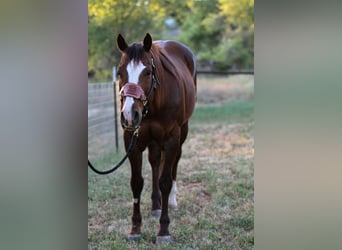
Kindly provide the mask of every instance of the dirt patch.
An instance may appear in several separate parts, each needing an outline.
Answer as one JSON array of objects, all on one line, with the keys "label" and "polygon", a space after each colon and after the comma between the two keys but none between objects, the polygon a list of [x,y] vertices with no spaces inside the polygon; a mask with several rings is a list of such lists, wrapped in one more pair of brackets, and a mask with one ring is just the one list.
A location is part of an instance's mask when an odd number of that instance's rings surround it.
[{"label": "dirt patch", "polygon": [[203,204],[208,204],[212,199],[212,193],[216,186],[225,186],[224,182],[228,180],[233,179],[236,174],[235,167],[248,163],[249,165],[253,161],[254,153],[254,139],[252,134],[252,130],[254,123],[246,124],[233,124],[225,126],[219,125],[205,125],[195,126],[190,129],[189,137],[183,147],[183,155],[180,162],[178,172],[179,180],[178,184],[179,188],[178,200],[190,199],[201,208]]},{"label": "dirt patch", "polygon": [[229,78],[220,78],[216,80],[208,79],[199,79],[198,83],[197,98],[197,105],[201,106],[204,105],[217,105],[228,102],[232,100],[249,100],[253,97],[254,89],[254,84],[252,81],[241,84],[240,82],[236,82]]},{"label": "dirt patch", "polygon": [[195,155],[200,158],[206,158],[207,163],[211,163],[226,159],[228,162],[230,157],[243,152],[253,158],[254,139],[251,133],[251,130],[255,123],[249,123],[247,124],[236,124],[227,126],[217,125],[208,125],[194,126],[190,132],[188,139],[184,145],[187,149],[186,153],[182,156],[187,159],[187,154],[191,157]]}]

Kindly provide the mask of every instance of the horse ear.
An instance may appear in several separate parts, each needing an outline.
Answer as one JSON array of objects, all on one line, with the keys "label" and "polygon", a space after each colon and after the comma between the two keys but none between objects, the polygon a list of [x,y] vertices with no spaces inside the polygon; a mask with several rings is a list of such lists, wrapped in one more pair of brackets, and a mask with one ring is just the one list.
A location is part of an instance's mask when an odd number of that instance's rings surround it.
[{"label": "horse ear", "polygon": [[121,34],[118,34],[117,39],[117,45],[119,49],[123,52],[125,51],[128,46],[127,43],[124,38]]},{"label": "horse ear", "polygon": [[147,32],[143,41],[143,45],[146,52],[147,52],[151,49],[152,43],[152,38],[150,34],[148,33]]}]

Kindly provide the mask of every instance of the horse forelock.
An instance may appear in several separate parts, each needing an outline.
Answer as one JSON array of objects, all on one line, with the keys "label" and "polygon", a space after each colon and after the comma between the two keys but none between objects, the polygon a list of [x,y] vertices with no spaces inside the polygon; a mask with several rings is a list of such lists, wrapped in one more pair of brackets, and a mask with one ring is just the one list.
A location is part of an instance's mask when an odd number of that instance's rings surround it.
[{"label": "horse forelock", "polygon": [[128,47],[126,52],[128,56],[130,61],[133,60],[134,60],[135,63],[137,63],[142,60],[144,56],[144,52],[145,52],[142,44],[138,43],[135,43]]}]

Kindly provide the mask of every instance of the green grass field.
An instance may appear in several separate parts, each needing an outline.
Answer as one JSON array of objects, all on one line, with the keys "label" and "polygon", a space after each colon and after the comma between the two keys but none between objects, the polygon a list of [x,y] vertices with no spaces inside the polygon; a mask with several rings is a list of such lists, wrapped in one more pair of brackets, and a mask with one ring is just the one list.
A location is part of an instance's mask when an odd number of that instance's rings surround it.
[{"label": "green grass field", "polygon": [[[130,170],[127,161],[116,173],[106,176],[99,176],[89,171],[88,184],[88,249],[95,249],[254,249],[254,189],[253,174],[254,140],[253,136],[254,122],[253,112],[254,108],[254,77],[248,76],[236,76],[227,78],[198,78],[198,102],[190,123],[188,139],[183,146],[183,155],[179,163],[177,183],[178,189],[177,197],[179,210],[170,212],[170,232],[174,242],[160,246],[155,245],[156,235],[159,225],[158,219],[150,218],[151,197],[151,171],[145,154],[143,164],[143,174],[145,181],[142,197],[141,208],[143,218],[142,237],[138,242],[129,242],[126,238],[131,226],[132,198],[130,187]],[[124,152],[120,152],[106,155],[94,161],[97,166],[106,168],[120,159]]]}]

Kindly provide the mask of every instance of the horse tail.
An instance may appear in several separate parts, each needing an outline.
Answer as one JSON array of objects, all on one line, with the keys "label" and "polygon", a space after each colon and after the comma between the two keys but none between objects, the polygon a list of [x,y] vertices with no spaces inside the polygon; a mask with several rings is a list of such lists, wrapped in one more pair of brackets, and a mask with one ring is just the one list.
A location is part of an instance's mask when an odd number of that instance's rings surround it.
[{"label": "horse tail", "polygon": [[195,100],[197,103],[197,70],[196,69],[193,76],[195,88]]}]

